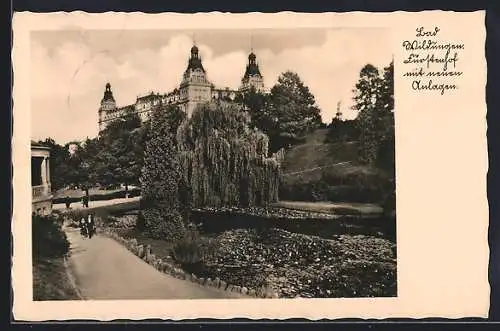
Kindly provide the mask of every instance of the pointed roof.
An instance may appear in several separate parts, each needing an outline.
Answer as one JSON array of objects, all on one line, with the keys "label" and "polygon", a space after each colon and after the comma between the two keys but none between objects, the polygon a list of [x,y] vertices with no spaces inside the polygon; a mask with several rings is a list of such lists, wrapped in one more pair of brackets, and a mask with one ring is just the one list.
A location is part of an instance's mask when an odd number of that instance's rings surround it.
[{"label": "pointed roof", "polygon": [[189,58],[188,65],[186,71],[190,70],[201,69],[204,73],[205,71],[205,70],[202,64],[202,61],[200,56],[199,55],[199,51],[197,46],[193,45],[191,49],[191,57]]},{"label": "pointed roof", "polygon": [[260,72],[260,70],[256,61],[256,56],[253,52],[253,51],[249,54],[248,59],[249,59],[243,79],[247,79],[251,76],[262,76]]},{"label": "pointed roof", "polygon": [[108,82],[105,87],[105,90],[103,98],[101,102],[107,101],[111,101],[115,102],[115,100],[113,96],[113,94],[111,90],[111,86],[109,82]]}]

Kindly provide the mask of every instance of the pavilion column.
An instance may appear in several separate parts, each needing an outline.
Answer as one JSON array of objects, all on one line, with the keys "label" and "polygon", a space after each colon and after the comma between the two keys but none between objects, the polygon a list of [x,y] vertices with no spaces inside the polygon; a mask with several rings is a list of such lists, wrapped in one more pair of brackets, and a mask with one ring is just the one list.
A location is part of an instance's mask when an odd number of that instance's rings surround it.
[{"label": "pavilion column", "polygon": [[51,190],[50,187],[50,181],[51,183],[50,176],[50,159],[48,156],[46,159],[46,178],[47,184],[48,192],[49,194]]},{"label": "pavilion column", "polygon": [[42,184],[44,188],[44,195],[46,195],[48,190],[47,180],[46,165],[46,158],[44,157],[42,162],[41,163],[41,174]]}]

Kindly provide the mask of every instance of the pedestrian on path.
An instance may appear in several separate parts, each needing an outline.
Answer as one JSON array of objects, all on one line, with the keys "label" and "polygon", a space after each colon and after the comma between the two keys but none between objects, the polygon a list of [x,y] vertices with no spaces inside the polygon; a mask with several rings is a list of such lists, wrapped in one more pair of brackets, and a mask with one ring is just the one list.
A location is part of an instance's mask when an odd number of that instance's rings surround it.
[{"label": "pedestrian on path", "polygon": [[66,208],[66,209],[70,209],[71,201],[69,197],[70,196],[66,196],[65,200]]},{"label": "pedestrian on path", "polygon": [[85,195],[84,197],[83,195],[82,202],[84,208],[88,208],[89,206],[89,199],[87,195]]},{"label": "pedestrian on path", "polygon": [[94,216],[93,213],[89,213],[88,215],[87,224],[87,231],[89,239],[95,234],[96,227],[95,226]]},{"label": "pedestrian on path", "polygon": [[80,221],[80,233],[83,238],[87,237],[88,233],[87,230],[87,226],[86,221],[84,217],[82,217]]}]

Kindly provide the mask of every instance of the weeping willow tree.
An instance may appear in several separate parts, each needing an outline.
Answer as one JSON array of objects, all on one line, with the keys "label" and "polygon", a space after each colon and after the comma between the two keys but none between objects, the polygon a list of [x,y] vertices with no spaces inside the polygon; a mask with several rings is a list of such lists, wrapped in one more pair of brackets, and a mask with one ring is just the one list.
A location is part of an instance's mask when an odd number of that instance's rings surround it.
[{"label": "weeping willow tree", "polygon": [[177,141],[179,153],[179,161],[183,182],[187,187],[185,197],[192,207],[213,206],[247,206],[264,205],[278,200],[278,190],[279,186],[281,153],[268,156],[269,138],[259,130],[250,128],[250,116],[236,104],[223,102],[211,102],[198,107],[193,113],[190,119],[183,122],[177,132]]}]

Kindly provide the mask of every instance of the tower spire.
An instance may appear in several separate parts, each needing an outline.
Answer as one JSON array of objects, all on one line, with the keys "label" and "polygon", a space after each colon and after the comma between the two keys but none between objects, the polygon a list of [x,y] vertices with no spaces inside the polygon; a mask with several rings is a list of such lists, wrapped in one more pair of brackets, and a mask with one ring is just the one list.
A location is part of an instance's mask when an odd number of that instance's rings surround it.
[{"label": "tower spire", "polygon": [[250,33],[250,52],[253,53],[253,35],[254,34]]},{"label": "tower spire", "polygon": [[342,115],[343,115],[341,111],[341,101],[338,101],[337,104],[337,108],[336,117],[338,120],[342,120]]}]

